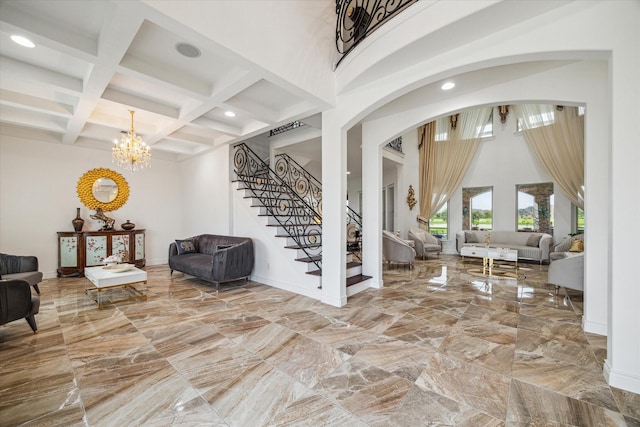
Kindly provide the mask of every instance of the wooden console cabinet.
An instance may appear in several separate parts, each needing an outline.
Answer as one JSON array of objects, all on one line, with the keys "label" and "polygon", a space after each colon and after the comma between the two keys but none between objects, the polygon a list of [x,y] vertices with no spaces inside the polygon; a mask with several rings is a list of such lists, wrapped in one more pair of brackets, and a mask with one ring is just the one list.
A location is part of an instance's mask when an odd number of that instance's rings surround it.
[{"label": "wooden console cabinet", "polygon": [[85,267],[91,267],[105,264],[103,260],[109,256],[114,255],[119,255],[123,262],[134,264],[138,267],[143,267],[145,263],[145,229],[139,230],[97,231],[75,232],[58,232],[58,266],[57,273],[58,277],[83,276]]}]

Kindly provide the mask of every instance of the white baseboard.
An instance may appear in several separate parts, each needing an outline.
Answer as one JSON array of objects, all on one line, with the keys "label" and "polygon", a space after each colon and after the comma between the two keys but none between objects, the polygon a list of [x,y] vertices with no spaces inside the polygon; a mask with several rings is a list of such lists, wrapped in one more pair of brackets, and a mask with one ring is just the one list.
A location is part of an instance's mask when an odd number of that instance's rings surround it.
[{"label": "white baseboard", "polygon": [[586,320],[583,316],[583,322],[582,327],[585,332],[593,333],[599,335],[608,336],[608,329],[607,325],[599,322],[593,322]]},{"label": "white baseboard", "polygon": [[640,376],[633,373],[625,372],[610,368],[609,359],[605,360],[605,361],[603,372],[606,379],[609,385],[618,388],[638,394],[640,394]]}]

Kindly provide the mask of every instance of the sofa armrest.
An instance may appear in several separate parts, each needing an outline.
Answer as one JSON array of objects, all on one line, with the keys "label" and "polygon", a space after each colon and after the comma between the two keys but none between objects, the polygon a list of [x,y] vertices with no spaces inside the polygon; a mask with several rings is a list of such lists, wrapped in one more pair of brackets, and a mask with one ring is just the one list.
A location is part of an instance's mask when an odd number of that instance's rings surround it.
[{"label": "sofa armrest", "polygon": [[168,254],[168,259],[170,259],[174,256],[178,255],[177,244],[174,242],[173,242],[169,245]]},{"label": "sofa armrest", "polygon": [[213,279],[216,281],[224,281],[237,279],[249,276],[253,270],[254,262],[254,257],[253,242],[248,240],[237,244],[223,247],[216,250],[213,255]]},{"label": "sofa armrest", "polygon": [[541,250],[541,254],[540,261],[549,261],[549,256],[551,252],[551,249],[553,245],[553,237],[549,235],[547,236],[542,236],[539,242],[539,246]]},{"label": "sofa armrest", "polygon": [[456,234],[456,249],[459,253],[464,243],[466,243],[466,236],[464,231],[458,231]]}]

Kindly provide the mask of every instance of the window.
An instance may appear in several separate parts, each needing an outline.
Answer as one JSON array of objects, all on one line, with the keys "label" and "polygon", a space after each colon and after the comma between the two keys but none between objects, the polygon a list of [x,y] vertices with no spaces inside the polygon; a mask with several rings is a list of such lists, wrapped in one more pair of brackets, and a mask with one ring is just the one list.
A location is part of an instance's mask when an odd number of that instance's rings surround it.
[{"label": "window", "polygon": [[575,222],[576,220],[576,225],[575,229],[576,233],[583,234],[585,229],[584,226],[585,226],[584,217],[584,210],[578,207],[576,207],[576,215]]},{"label": "window", "polygon": [[[436,124],[435,141],[445,141],[449,139],[449,134],[450,124],[449,115],[436,120]],[[493,137],[493,110],[490,114],[487,124],[484,128],[481,138]],[[479,127],[476,131],[480,131]]]},{"label": "window", "polygon": [[382,220],[383,224],[382,225],[383,229],[389,231],[394,232],[395,224],[394,220],[395,212],[395,202],[394,185],[390,184],[382,189],[382,205],[383,211]]},{"label": "window", "polygon": [[553,183],[538,183],[534,184],[522,184],[516,185],[517,201],[517,231],[534,232],[532,231],[553,234],[554,212],[554,204]]},{"label": "window", "polygon": [[429,219],[429,230],[431,234],[442,239],[448,239],[448,203],[446,203],[440,210]]},{"label": "window", "polygon": [[463,228],[475,230],[492,230],[492,187],[475,187],[471,188],[462,188],[463,202]]}]

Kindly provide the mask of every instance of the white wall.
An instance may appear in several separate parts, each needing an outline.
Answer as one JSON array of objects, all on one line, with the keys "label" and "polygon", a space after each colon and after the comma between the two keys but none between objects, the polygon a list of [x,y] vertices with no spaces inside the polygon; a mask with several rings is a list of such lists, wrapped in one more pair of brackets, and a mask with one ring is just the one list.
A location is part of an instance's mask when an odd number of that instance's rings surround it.
[{"label": "white wall", "polygon": [[116,228],[128,219],[139,229],[146,228],[146,259],[148,265],[167,263],[167,245],[181,233],[181,208],[180,204],[181,184],[180,171],[177,164],[152,158],[151,167],[133,174],[119,169],[111,163],[111,152],[35,141],[2,136],[0,140],[0,252],[19,255],[34,255],[38,257],[41,270],[46,277],[55,277],[57,266],[57,231],[74,231],[71,221],[75,216],[77,207],[81,207],[81,215],[85,220],[84,230],[98,230],[102,225],[99,221],[91,220],[89,216],[95,212],[82,205],[76,191],[78,179],[89,170],[101,167],[118,171],[126,180],[130,188],[130,196],[125,205],[118,210],[105,213],[115,219]]},{"label": "white wall", "polygon": [[232,217],[229,207],[231,203],[230,154],[231,149],[227,144],[211,150],[204,154],[185,161],[179,164],[181,179],[178,201],[182,214],[181,235],[175,235],[174,239],[183,238],[200,234],[216,234],[225,235],[229,234],[232,226]]}]

